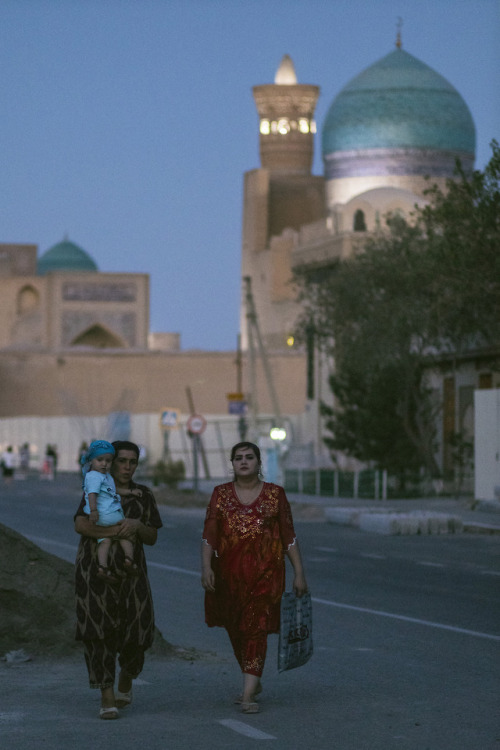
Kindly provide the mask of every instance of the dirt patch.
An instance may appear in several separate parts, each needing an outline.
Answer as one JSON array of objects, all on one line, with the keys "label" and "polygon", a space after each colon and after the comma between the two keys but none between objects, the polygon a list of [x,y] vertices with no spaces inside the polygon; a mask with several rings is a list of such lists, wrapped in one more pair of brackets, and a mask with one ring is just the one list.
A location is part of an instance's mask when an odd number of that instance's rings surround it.
[{"label": "dirt patch", "polygon": [[[81,652],[81,643],[75,641],[74,565],[46,552],[12,529],[0,524],[0,657],[15,651],[23,651],[32,656],[37,655],[65,656]],[[173,646],[167,642],[157,629],[152,652],[158,656],[196,659],[196,654]]]}]

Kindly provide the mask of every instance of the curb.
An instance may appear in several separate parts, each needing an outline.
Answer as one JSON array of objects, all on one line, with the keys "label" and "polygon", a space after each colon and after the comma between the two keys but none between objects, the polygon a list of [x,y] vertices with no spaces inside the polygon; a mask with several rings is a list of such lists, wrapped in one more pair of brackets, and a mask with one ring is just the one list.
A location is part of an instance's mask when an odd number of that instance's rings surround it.
[{"label": "curb", "polygon": [[466,522],[458,515],[429,511],[417,511],[401,512],[383,511],[371,508],[327,507],[325,511],[325,517],[328,522],[340,525],[352,526],[363,531],[387,535],[435,535],[469,533],[500,534],[500,526],[476,522]]}]

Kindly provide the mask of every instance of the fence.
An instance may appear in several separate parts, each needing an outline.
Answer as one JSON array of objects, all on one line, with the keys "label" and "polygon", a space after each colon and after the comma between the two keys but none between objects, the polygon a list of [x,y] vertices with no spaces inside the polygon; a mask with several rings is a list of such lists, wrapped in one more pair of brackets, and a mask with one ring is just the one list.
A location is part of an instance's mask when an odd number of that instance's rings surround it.
[{"label": "fence", "polygon": [[291,493],[350,499],[385,499],[427,497],[442,495],[468,495],[472,493],[473,481],[473,472],[463,476],[456,476],[447,480],[433,480],[420,474],[407,473],[403,476],[388,475],[386,470],[382,471],[368,469],[354,472],[329,469],[285,469],[284,480],[285,489]]},{"label": "fence", "polygon": [[295,470],[285,470],[285,488],[288,492],[329,497],[359,498],[374,499],[387,499],[387,471],[366,470],[354,472],[326,469],[297,469]]}]

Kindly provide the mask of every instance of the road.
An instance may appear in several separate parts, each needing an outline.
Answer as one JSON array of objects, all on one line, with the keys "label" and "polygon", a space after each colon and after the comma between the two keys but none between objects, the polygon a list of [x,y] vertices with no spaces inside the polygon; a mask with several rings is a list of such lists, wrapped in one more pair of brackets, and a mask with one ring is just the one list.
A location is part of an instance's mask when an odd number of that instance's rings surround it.
[{"label": "road", "polygon": [[[201,744],[206,748],[245,748],[269,740],[274,748],[329,750],[481,750],[500,747],[498,712],[500,633],[500,546],[498,537],[476,535],[385,537],[318,522],[296,522],[314,607],[314,658],[303,668],[279,675],[275,668],[277,637],[271,637],[260,714],[244,718],[223,700],[238,689],[239,680],[225,632],[204,626],[202,607],[203,594],[199,581],[199,543],[204,511],[161,508],[165,526],[155,547],[146,549],[158,626],[168,641],[186,649],[193,648],[210,656],[191,665],[183,663],[170,672],[176,693],[162,697],[170,706],[169,733],[148,735],[148,748],[188,748]],[[2,522],[26,535],[46,550],[73,562],[77,542],[71,527],[77,492],[60,481],[54,485],[25,482],[6,490],[1,486],[0,505]],[[143,696],[148,690],[148,680],[165,680],[152,661],[143,674]],[[152,713],[159,697],[151,696]],[[119,747],[129,747],[125,734]],[[136,726],[142,719],[135,714]]]}]

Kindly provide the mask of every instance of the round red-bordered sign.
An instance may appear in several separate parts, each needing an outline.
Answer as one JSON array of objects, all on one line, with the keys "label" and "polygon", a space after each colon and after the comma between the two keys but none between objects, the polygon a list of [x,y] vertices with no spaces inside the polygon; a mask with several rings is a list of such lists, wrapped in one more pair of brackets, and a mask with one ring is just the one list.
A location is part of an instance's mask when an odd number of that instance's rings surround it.
[{"label": "round red-bordered sign", "polygon": [[195,414],[189,417],[187,421],[187,430],[193,434],[202,434],[206,428],[207,423],[205,418],[201,415]]}]

